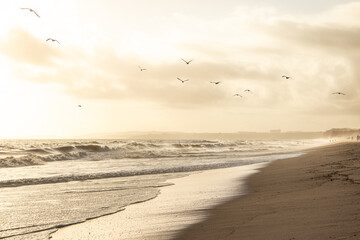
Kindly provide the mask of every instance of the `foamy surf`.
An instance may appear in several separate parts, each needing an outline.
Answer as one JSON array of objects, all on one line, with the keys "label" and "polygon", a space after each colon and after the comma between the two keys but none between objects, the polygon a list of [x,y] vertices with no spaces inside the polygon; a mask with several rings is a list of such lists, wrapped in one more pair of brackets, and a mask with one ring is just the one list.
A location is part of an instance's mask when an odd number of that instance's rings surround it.
[{"label": "foamy surf", "polygon": [[89,141],[47,140],[25,140],[21,141],[0,141],[0,173],[0,213],[2,221],[0,225],[0,238],[15,238],[20,235],[22,239],[32,239],[36,235],[55,230],[59,227],[83,221],[116,212],[131,204],[148,200],[157,196],[159,189],[169,179],[187,175],[192,172],[215,169],[220,169],[267,162],[279,159],[293,157],[299,155],[301,149],[324,143],[322,141],[167,141],[93,140]]}]

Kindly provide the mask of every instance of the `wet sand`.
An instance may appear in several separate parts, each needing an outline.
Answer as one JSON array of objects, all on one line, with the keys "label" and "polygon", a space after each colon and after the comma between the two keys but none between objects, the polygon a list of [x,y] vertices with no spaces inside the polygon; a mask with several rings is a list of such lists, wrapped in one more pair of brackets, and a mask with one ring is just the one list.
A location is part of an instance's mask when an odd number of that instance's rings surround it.
[{"label": "wet sand", "polygon": [[249,193],[209,210],[209,217],[203,222],[193,225],[177,235],[176,240],[216,240],[259,240],[275,239],[280,240],[289,240],[344,239],[351,240],[360,239],[360,143],[354,143],[339,144],[318,148],[307,154],[296,158],[276,161],[272,163],[258,173],[253,175],[248,179]]},{"label": "wet sand", "polygon": [[134,240],[167,240],[172,238],[180,231],[190,226],[195,223],[206,219],[207,215],[206,209],[210,209],[232,198],[245,194],[245,180],[250,174],[254,174],[259,168],[264,167],[266,163],[249,165],[230,168],[209,170],[198,173],[194,173],[188,176],[166,181],[175,185],[173,185],[161,188],[160,194],[154,199],[141,203],[128,206],[121,212],[87,221],[83,223],[77,224],[60,229],[52,235],[52,240],[83,240],[88,239],[115,240],[119,239]]}]

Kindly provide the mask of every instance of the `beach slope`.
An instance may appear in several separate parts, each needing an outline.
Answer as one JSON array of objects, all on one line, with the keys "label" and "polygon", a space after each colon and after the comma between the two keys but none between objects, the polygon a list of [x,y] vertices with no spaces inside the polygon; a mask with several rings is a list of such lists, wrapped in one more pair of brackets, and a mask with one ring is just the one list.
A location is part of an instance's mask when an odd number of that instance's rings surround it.
[{"label": "beach slope", "polygon": [[176,240],[190,240],[205,239],[227,240],[236,239],[253,240],[262,239],[292,240],[299,239],[303,240],[328,239],[360,239],[360,143],[344,143],[318,148],[298,158],[275,161],[260,172],[250,177],[248,183],[250,193],[209,210],[210,216],[207,220],[192,226],[177,235]]}]

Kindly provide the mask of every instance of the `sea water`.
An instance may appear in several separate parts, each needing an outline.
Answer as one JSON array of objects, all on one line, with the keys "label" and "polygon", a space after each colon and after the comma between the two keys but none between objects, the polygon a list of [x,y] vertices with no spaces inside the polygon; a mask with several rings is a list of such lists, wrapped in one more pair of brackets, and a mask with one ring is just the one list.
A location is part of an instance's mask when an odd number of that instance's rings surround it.
[{"label": "sea water", "polygon": [[314,146],[323,144],[324,140],[264,141],[218,141],[170,140],[166,141],[144,140],[0,140],[0,239],[47,239],[48,234],[60,227],[77,223],[123,210],[126,206],[155,198],[162,187],[169,184],[166,180],[183,176],[196,171],[233,167],[265,162],[297,156],[305,149]]}]

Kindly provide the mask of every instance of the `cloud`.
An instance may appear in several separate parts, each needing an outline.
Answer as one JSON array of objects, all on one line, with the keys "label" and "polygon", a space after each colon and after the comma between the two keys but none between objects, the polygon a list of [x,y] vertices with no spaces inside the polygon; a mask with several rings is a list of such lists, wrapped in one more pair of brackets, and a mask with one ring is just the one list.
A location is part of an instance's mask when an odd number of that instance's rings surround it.
[{"label": "cloud", "polygon": [[[82,52],[75,56],[73,52],[67,57],[68,61],[59,67],[46,70],[32,74],[28,72],[25,77],[33,82],[44,83],[54,83],[61,84],[64,88],[66,93],[80,98],[103,99],[111,99],[118,100],[125,99],[156,102],[165,105],[179,107],[189,107],[220,103],[227,99],[237,91],[244,91],[240,89],[233,88],[231,82],[236,83],[252,78],[256,81],[266,81],[270,74],[270,69],[261,69],[256,65],[244,63],[234,64],[229,63],[205,62],[195,59],[190,65],[186,65],[180,58],[172,62],[167,62],[153,63],[140,58],[130,57],[126,60],[118,57],[114,53],[104,50],[99,50],[85,56]],[[177,77],[191,80],[183,84],[177,80]],[[222,81],[222,83],[216,86],[210,83],[210,81]],[[140,64],[148,70],[141,72],[138,67]],[[243,88],[247,85],[243,83]]]},{"label": "cloud", "polygon": [[9,31],[6,39],[0,39],[0,53],[14,60],[18,63],[29,64],[27,65],[44,66],[48,67],[56,65],[55,64],[53,59],[61,57],[61,52],[57,48],[46,42],[46,39],[42,40],[31,34],[25,30],[20,28],[16,28]]},{"label": "cloud", "polygon": [[360,3],[355,1],[349,3],[337,5],[326,11],[317,15],[318,16],[314,17],[313,21],[315,21],[319,24],[326,25],[340,26],[359,27],[360,25],[359,17],[360,15]]},{"label": "cloud", "polygon": [[317,51],[330,51],[333,53],[341,54],[345,52],[350,53],[348,52],[356,51],[360,50],[360,27],[350,27],[330,26],[312,25],[305,23],[301,23],[289,21],[279,21],[270,29],[271,33],[286,42],[293,44],[299,44],[300,46],[308,48]]},{"label": "cloud", "polygon": [[[60,84],[66,94],[80,98],[143,101],[150,102],[175,108],[189,108],[221,106],[225,108],[238,106],[239,102],[233,95],[247,88],[253,89],[253,95],[245,96],[241,103],[243,109],[282,109],[314,114],[324,112],[329,113],[360,114],[360,81],[360,71],[357,67],[359,60],[360,40],[360,27],[348,22],[359,20],[357,14],[351,14],[338,24],[327,24],[325,20],[335,15],[339,18],[341,12],[356,12],[360,10],[360,4],[339,7],[316,16],[305,16],[297,18],[281,15],[277,12],[265,12],[266,17],[261,18],[261,11],[248,18],[233,16],[217,22],[196,21],[192,17],[190,27],[185,17],[170,26],[186,31],[181,39],[187,39],[186,42],[179,42],[177,52],[184,50],[184,55],[161,58],[154,60],[137,55],[120,56],[112,46],[95,48],[90,53],[71,46],[63,47],[61,51],[54,47],[22,30],[13,30],[2,48],[7,55],[20,62],[48,67],[40,70],[30,70],[22,73],[24,78],[34,82]],[[181,61],[184,56],[194,58],[193,62],[188,65]],[[343,97],[332,95],[336,91],[343,91],[348,94]],[[183,85],[176,77],[191,79]],[[289,75],[293,78],[289,80],[282,79],[281,75]],[[139,65],[149,70],[141,72],[137,69]],[[216,86],[209,81],[222,81]]]},{"label": "cloud", "polygon": [[[296,65],[303,66],[304,85],[299,87],[308,92],[312,93],[313,97],[308,98],[314,103],[310,105],[310,113],[327,114],[360,114],[360,83],[358,80],[360,77],[360,72],[357,67],[360,53],[360,25],[352,23],[359,22],[360,18],[358,14],[353,14],[360,12],[360,3],[354,3],[337,7],[325,13],[321,13],[321,17],[315,17],[313,23],[308,19],[301,21],[293,19],[275,21],[270,25],[264,25],[264,29],[278,41],[283,47],[287,49],[290,55],[296,56],[301,61]],[[347,95],[340,98],[331,92],[344,91]],[[337,18],[331,18],[331,16],[337,16]],[[338,22],[333,21],[338,18]],[[341,15],[347,13],[349,15]]]}]

